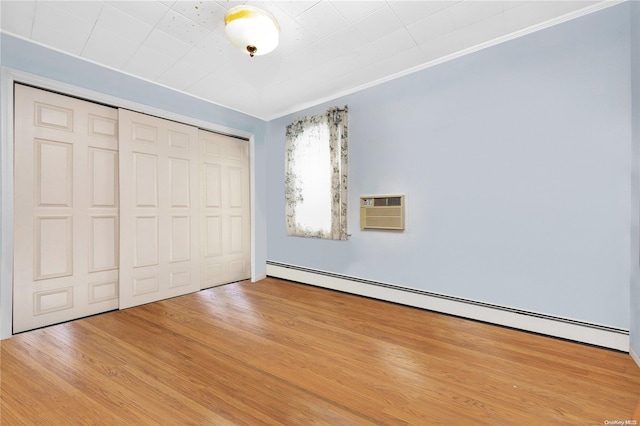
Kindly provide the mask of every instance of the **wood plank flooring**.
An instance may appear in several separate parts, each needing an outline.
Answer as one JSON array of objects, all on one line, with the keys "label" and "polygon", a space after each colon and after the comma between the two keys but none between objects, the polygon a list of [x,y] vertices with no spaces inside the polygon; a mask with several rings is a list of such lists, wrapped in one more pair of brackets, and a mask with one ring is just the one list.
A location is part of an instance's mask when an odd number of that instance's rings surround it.
[{"label": "wood plank flooring", "polygon": [[1,342],[1,388],[0,418],[2,425],[438,425],[601,425],[608,421],[631,421],[640,398],[640,369],[628,354],[582,345],[416,309],[274,279],[266,279],[257,283],[241,282],[117,312],[113,312],[14,336]]}]

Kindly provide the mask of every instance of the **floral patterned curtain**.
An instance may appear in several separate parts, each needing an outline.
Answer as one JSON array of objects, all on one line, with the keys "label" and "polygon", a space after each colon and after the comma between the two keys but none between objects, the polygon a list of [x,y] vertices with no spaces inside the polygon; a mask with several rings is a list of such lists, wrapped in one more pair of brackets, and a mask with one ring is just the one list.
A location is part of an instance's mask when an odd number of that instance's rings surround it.
[{"label": "floral patterned curtain", "polygon": [[285,189],[287,234],[291,235],[339,240],[347,240],[347,181],[348,159],[348,107],[342,109],[335,107],[321,114],[298,118],[286,128]]}]

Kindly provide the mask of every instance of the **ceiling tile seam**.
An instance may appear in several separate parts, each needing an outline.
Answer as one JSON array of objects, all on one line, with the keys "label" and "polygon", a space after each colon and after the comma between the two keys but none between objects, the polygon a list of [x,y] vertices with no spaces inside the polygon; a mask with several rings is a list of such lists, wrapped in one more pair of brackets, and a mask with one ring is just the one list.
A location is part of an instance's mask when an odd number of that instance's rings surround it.
[{"label": "ceiling tile seam", "polygon": [[[397,13],[393,8],[387,0],[387,4],[391,12],[398,21],[402,23],[402,26],[413,42],[414,46],[412,47],[419,46],[417,42],[407,27],[407,26],[400,18]],[[431,15],[427,15],[429,16],[433,15],[432,13]]]},{"label": "ceiling tile seam", "polygon": [[[307,50],[315,46],[318,47],[317,45],[324,42],[331,37],[348,28],[353,30],[362,36],[366,41],[366,38],[362,32],[352,24],[354,24],[361,21],[372,14],[376,13],[376,11],[372,12],[358,20],[352,23],[342,14],[329,2],[329,6],[340,16],[343,18],[347,25],[333,32],[329,33],[308,45],[299,48],[291,51],[291,53],[295,53],[300,51]],[[318,0],[318,2],[308,9],[305,10],[305,12],[311,9],[318,4],[322,2]],[[348,54],[352,54],[357,49],[351,49]],[[414,47],[417,45],[414,39]],[[366,44],[371,44],[368,40]],[[309,30],[305,27],[302,27],[307,30]],[[346,54],[342,56],[347,56]]]},{"label": "ceiling tile seam", "polygon": [[[358,19],[356,21],[350,22],[348,18],[338,10],[334,8],[334,10],[347,22],[349,27],[353,27],[352,23],[353,24],[355,24],[367,18],[381,10],[382,8],[374,10],[375,11],[370,12],[366,15],[362,16]],[[388,7],[392,10],[388,5],[383,7]]]},{"label": "ceiling tile seam", "polygon": [[34,2],[33,9],[33,15],[31,21],[31,27],[29,33],[29,38],[30,40],[33,36],[33,34],[35,23],[35,16],[36,12],[37,2]]},{"label": "ceiling tile seam", "polygon": [[[408,29],[404,26],[395,32],[404,31],[411,40],[412,44],[405,47],[399,48],[396,49],[394,55],[399,54],[411,49],[418,48],[424,56],[424,53]],[[369,67],[372,65],[388,59],[387,57],[378,60],[356,66],[351,72],[357,72],[361,70]],[[356,48],[350,52],[353,54],[358,50]],[[373,44],[373,42],[368,42],[369,45]],[[367,84],[366,82],[362,84]]]},{"label": "ceiling tile seam", "polygon": [[89,34],[85,40],[82,48],[79,55],[80,56],[82,57],[89,41],[90,40],[97,25],[99,18],[103,11],[105,2],[102,2],[100,8],[100,12],[98,13],[96,18],[93,23],[91,30]]},{"label": "ceiling tile seam", "polygon": [[[210,72],[209,72],[199,79],[183,89],[183,91],[184,91],[191,94],[193,92],[188,92],[188,90],[189,90],[196,86],[202,81],[209,77],[213,72],[214,71]],[[164,72],[166,73],[168,70]]]},{"label": "ceiling tile seam", "polygon": [[171,65],[167,67],[167,69],[162,72],[159,76],[158,79],[160,79],[166,75],[173,67],[180,63],[184,57],[188,55],[193,49],[196,49],[196,47],[193,47],[193,48],[177,59]]},{"label": "ceiling tile seam", "polygon": [[[220,25],[216,26],[216,30],[211,30],[183,13],[179,10],[174,8],[179,2],[174,2],[171,7],[167,9],[164,16],[171,11],[173,11],[177,13],[195,25],[202,29],[206,32],[208,36],[215,31],[220,27]],[[185,42],[184,43],[188,44],[192,47],[181,56],[164,71],[160,74],[158,78],[162,77],[174,66],[183,58],[193,51],[193,50],[198,48],[198,46],[206,37],[202,38],[204,39],[198,41],[195,45]],[[163,20],[161,18],[154,28],[173,38],[177,40],[182,41],[163,29],[157,25]],[[222,8],[222,6],[215,4],[217,6]],[[221,21],[224,22],[224,19]]]},{"label": "ceiling tile seam", "polygon": [[[118,69],[108,65],[102,64],[90,59],[71,54],[60,49],[46,45],[40,42],[23,37],[23,36],[0,29],[0,33],[6,34],[11,36],[56,52],[69,57],[95,65],[101,68],[107,69],[127,76],[171,91],[186,96],[242,114],[251,117],[267,122],[267,118],[256,115],[230,107],[185,91],[176,89],[150,79],[135,75],[121,69]],[[104,93],[108,95],[110,93]],[[179,113],[179,111],[174,112]]]},{"label": "ceiling tile seam", "polygon": [[[153,30],[158,30],[170,37],[179,40],[171,34],[163,30],[159,26],[159,24],[169,12],[174,9],[169,7],[158,21],[152,28],[152,29],[145,37],[140,43],[135,51],[124,63],[121,68],[123,70],[138,53],[153,32]],[[161,74],[156,78],[161,78],[164,74],[192,50],[190,50],[181,56],[175,59],[175,61]],[[135,16],[129,15],[132,19],[142,22],[137,18]],[[191,49],[196,48],[193,45]]]},{"label": "ceiling tile seam", "polygon": [[[321,37],[317,42],[320,42],[325,40],[348,28],[353,30],[362,35],[362,34],[357,28],[353,26],[353,23],[343,16],[333,5],[331,1],[328,2],[329,7],[331,7],[333,11],[341,17],[347,25],[333,32],[327,34]],[[363,18],[358,20],[359,21],[365,18],[364,16]],[[322,2],[320,1],[314,6]]]},{"label": "ceiling tile seam", "polygon": [[488,41],[472,46],[437,59],[432,60],[420,65],[415,66],[402,71],[334,94],[321,99],[305,102],[295,105],[288,109],[271,115],[266,119],[269,121],[324,103],[332,101],[341,97],[349,95],[393,80],[467,55],[520,37],[528,34],[536,32],[609,7],[628,1],[629,0],[606,0],[604,1],[546,21]]},{"label": "ceiling tile seam", "polygon": [[[294,21],[303,14],[307,12],[318,5],[323,0],[320,0],[316,1],[310,6],[294,16],[292,16],[287,13],[283,10],[283,12],[291,17]],[[277,8],[277,3],[276,6]]]},{"label": "ceiling tile seam", "polygon": [[[513,33],[511,37],[507,37],[504,41],[512,38],[516,38],[529,33],[581,16],[622,2],[619,0],[613,1],[609,0],[605,0],[605,4],[601,3],[594,6],[579,9],[573,12],[554,18],[550,19],[542,24],[538,24],[539,28],[535,29],[536,26],[523,29]],[[462,51],[458,56],[462,56],[473,51],[488,47],[501,42],[494,39],[471,47]],[[358,91],[370,86],[379,84],[385,81],[394,79],[403,75],[397,73],[392,75],[387,79],[380,79],[373,82],[365,83],[352,91]],[[408,73],[411,73],[419,70],[418,68],[422,67],[427,68],[449,60],[454,59],[454,57],[447,56],[445,59],[440,61],[436,60],[428,62],[410,69]],[[166,86],[166,85],[151,81],[151,83],[164,87],[166,87],[174,91],[181,92],[189,96],[201,99],[199,96],[189,93],[185,93],[184,90],[180,90]],[[227,108],[261,119],[266,120],[264,118],[244,112],[234,108],[230,108],[226,106],[207,99],[202,99],[205,101],[212,104],[221,105]],[[82,59],[96,64],[103,67],[114,69],[113,67],[106,66],[84,58]],[[127,73],[124,73],[139,79],[149,81],[147,78],[144,78]],[[336,95],[330,95],[330,99],[341,96],[340,93]],[[78,56],[70,54],[60,51],[64,54],[77,57]],[[50,49],[61,51],[58,49],[52,48],[48,46],[44,46]],[[348,22],[347,20],[347,25],[354,27]],[[16,35],[19,39],[24,37]],[[29,40],[34,43],[42,44],[40,43]],[[33,22],[32,24],[32,33],[33,31]],[[6,30],[2,32],[8,33]],[[490,17],[485,19],[492,19]],[[413,41],[415,41],[412,36]],[[311,104],[315,105],[316,103]]]},{"label": "ceiling tile seam", "polygon": [[[133,57],[140,49],[149,38],[155,29],[162,31],[158,26],[158,25],[162,20],[168,14],[171,9],[172,8],[166,8],[161,18],[157,20],[156,24],[152,27],[152,29],[144,38],[139,44],[138,48],[137,48],[135,53],[127,60],[123,66],[124,67]],[[143,23],[145,23],[136,17],[127,13],[131,18],[136,20]]]},{"label": "ceiling tile seam", "polygon": [[[204,28],[208,31],[211,31],[203,25],[193,19],[184,13],[177,9],[172,8],[178,3],[174,3],[170,9],[170,10],[174,10],[174,11],[182,16],[187,19]],[[214,3],[216,6],[221,8],[223,7],[219,5],[215,3]],[[199,13],[198,16],[200,16]],[[218,27],[217,25],[216,28]]]},{"label": "ceiling tile seam", "polygon": [[504,11],[503,7],[502,6],[499,12],[486,16],[483,18],[464,25],[459,25],[456,21],[455,17],[451,12],[450,8],[445,9],[448,11],[448,12],[456,29],[456,31],[471,27],[479,23],[493,18],[498,15],[503,13]]},{"label": "ceiling tile seam", "polygon": [[[167,13],[171,10],[183,17],[183,18],[187,20],[195,26],[197,26],[209,33],[213,31],[211,30],[183,13],[179,10],[175,9],[174,10],[172,5],[172,8],[168,9]],[[162,31],[164,31],[162,29],[157,27],[157,25],[156,24],[156,28]]]},{"label": "ceiling tile seam", "polygon": [[[457,54],[448,55],[440,60],[430,61],[409,69],[404,72],[395,74],[389,78],[384,78],[365,83],[352,90],[348,89],[345,93],[345,91],[330,95],[324,98],[320,102],[311,101],[308,106],[304,106],[304,108],[334,99],[349,93],[353,93],[368,87],[374,86],[399,77],[403,75],[410,74],[424,68],[426,68],[448,61],[475,51],[501,43],[498,39],[494,39],[468,47]],[[277,115],[268,119],[273,119],[288,114],[286,113],[278,113],[283,115]],[[498,15],[503,14],[503,12],[500,12],[485,19],[491,19]],[[420,47],[411,36],[414,43],[414,47]],[[484,21],[484,20],[476,22],[478,23]],[[353,27],[350,23],[348,26]]]}]

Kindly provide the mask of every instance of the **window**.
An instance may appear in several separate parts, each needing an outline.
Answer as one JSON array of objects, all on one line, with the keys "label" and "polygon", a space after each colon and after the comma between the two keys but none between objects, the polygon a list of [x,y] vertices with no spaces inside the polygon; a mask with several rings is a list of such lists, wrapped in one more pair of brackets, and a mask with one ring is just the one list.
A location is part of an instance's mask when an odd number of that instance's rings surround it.
[{"label": "window", "polygon": [[332,108],[321,114],[298,118],[286,128],[285,190],[286,208],[286,226],[288,235],[341,240],[347,240],[347,172],[348,150],[348,113],[346,105],[344,109]]}]

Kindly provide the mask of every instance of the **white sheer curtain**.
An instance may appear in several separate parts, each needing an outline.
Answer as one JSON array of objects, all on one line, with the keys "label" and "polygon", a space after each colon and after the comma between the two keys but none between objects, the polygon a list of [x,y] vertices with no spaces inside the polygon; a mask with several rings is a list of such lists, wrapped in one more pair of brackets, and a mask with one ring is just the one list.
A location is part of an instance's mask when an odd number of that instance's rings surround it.
[{"label": "white sheer curtain", "polygon": [[346,105],[344,109],[333,108],[322,114],[298,118],[286,128],[285,190],[287,234],[291,235],[342,240],[347,240],[347,183],[348,149],[348,113]]}]

